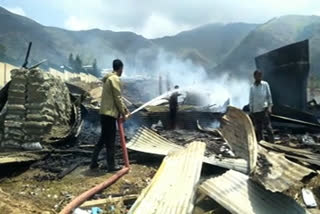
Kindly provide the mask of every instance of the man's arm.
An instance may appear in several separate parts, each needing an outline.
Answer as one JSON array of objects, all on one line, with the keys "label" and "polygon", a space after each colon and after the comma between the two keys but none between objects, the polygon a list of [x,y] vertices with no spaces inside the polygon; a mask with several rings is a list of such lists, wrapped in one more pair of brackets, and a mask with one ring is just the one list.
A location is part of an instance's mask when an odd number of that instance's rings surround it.
[{"label": "man's arm", "polygon": [[119,78],[114,76],[115,77],[110,77],[108,80],[110,83],[112,90],[113,98],[115,102],[117,108],[121,115],[124,116],[128,113],[128,110],[122,98],[121,91],[121,87],[120,80]]},{"label": "man's arm", "polygon": [[272,112],[272,108],[273,104],[271,92],[269,84],[268,83],[266,84],[267,88],[266,91],[267,89],[267,97],[266,97],[268,105],[268,112],[270,113]]},{"label": "man's arm", "polygon": [[253,94],[252,89],[253,91],[252,87],[250,87],[249,98],[249,111],[252,112],[253,110]]},{"label": "man's arm", "polygon": [[268,83],[266,84],[267,88],[267,95],[266,99],[267,97],[268,107],[269,107],[273,105],[272,97],[270,87]]}]

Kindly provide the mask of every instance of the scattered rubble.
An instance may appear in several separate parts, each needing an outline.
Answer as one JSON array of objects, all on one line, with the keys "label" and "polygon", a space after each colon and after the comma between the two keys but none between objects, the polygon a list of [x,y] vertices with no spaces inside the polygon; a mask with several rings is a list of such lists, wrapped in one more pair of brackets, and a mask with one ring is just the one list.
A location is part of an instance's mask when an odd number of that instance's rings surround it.
[{"label": "scattered rubble", "polygon": [[158,132],[159,134],[167,139],[169,139],[176,143],[178,145],[185,146],[196,140],[201,142],[205,142],[206,143],[206,147],[205,156],[217,155],[221,155],[225,157],[235,157],[230,154],[230,148],[228,144],[220,136],[208,133],[203,133],[196,130],[192,131],[188,130],[163,130]]}]

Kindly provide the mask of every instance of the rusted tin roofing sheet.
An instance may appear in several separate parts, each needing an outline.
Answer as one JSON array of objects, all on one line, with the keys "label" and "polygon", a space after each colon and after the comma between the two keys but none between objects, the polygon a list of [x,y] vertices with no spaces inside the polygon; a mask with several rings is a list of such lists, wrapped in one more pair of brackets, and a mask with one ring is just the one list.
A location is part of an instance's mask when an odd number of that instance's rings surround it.
[{"label": "rusted tin roofing sheet", "polygon": [[[153,154],[162,155],[166,155],[171,152],[183,149],[184,147],[176,144],[161,136],[155,132],[147,128],[141,127],[137,133],[127,145],[127,148],[137,151]],[[237,158],[218,158],[214,156],[204,157],[204,162],[210,164],[218,166],[225,168],[232,169],[245,173],[247,173],[248,164],[245,160]]]},{"label": "rusted tin roofing sheet", "polygon": [[281,193],[273,193],[267,190],[250,180],[248,176],[230,169],[229,171],[220,176],[206,180],[199,188],[200,192],[209,196],[229,211],[234,214],[307,214],[309,212],[303,208],[292,199],[289,197]]},{"label": "rusted tin roofing sheet", "polygon": [[267,189],[273,192],[282,192],[288,189],[292,186],[299,184],[302,179],[314,171],[310,169],[289,160],[285,158],[285,154],[269,151],[260,146],[259,147],[259,155],[257,165],[254,172],[251,176],[251,178],[261,184]]},{"label": "rusted tin roofing sheet", "polygon": [[205,150],[205,144],[201,142],[194,142],[189,144],[187,148],[169,154],[163,161],[160,167],[151,182],[143,191],[130,210],[128,214],[140,214],[145,213],[160,214],[191,214],[193,210],[194,205],[193,205],[196,186],[200,177],[201,170],[204,152]]}]

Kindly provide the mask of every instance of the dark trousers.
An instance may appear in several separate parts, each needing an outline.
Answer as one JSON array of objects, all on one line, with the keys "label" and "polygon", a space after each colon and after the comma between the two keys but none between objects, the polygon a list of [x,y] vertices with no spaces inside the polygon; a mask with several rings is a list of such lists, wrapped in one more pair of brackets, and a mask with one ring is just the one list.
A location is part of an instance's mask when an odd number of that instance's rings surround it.
[{"label": "dark trousers", "polygon": [[268,141],[272,143],[274,143],[274,137],[269,113],[266,111],[262,111],[264,112],[257,112],[252,114],[253,124],[254,122],[256,134],[257,140],[258,142],[262,140],[264,140],[263,130],[265,129],[267,131],[268,137]]},{"label": "dark trousers", "polygon": [[116,119],[112,117],[104,115],[101,115],[101,136],[98,142],[95,146],[95,147],[92,158],[92,164],[96,164],[98,159],[99,154],[103,147],[104,145],[106,149],[106,160],[109,167],[111,167],[115,165],[114,157],[115,153],[115,149],[116,129]]},{"label": "dark trousers", "polygon": [[170,127],[171,129],[175,129],[176,127],[177,109],[178,110],[177,108],[170,108],[169,115],[170,113],[169,117],[170,115]]}]

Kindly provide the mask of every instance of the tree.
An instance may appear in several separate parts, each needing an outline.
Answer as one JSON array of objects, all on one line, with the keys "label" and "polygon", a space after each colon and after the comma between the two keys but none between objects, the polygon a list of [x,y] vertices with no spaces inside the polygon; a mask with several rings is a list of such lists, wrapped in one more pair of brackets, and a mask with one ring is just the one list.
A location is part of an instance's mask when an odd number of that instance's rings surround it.
[{"label": "tree", "polygon": [[93,75],[97,77],[101,77],[99,76],[101,75],[97,65],[97,61],[95,58],[92,64],[92,75]]},{"label": "tree", "polygon": [[75,63],[73,55],[71,52],[68,59],[69,66],[73,69],[74,67],[74,61]]},{"label": "tree", "polygon": [[74,63],[74,68],[72,69],[74,69],[76,73],[78,73],[82,72],[83,68],[82,67],[82,61],[79,55],[77,55],[75,60]]}]

